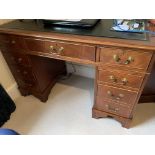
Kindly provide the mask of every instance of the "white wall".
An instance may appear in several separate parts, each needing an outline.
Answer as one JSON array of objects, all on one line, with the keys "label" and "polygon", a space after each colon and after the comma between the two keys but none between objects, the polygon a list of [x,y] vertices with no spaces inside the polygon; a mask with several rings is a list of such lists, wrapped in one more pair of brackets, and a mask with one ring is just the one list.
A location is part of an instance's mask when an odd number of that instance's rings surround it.
[{"label": "white wall", "polygon": [[[3,56],[2,55],[1,50],[0,52],[0,82],[5,89],[6,89],[10,96],[14,99],[18,97],[19,96],[19,92],[17,88],[17,85],[11,73],[5,60]],[[4,23],[6,23],[12,20],[6,19],[1,20],[3,19],[0,20],[0,25]]]},{"label": "white wall", "polygon": [[7,64],[6,63],[5,59],[3,57],[1,51],[0,54],[0,83],[7,89],[9,89],[11,85],[15,83],[15,81],[9,69]]},{"label": "white wall", "polygon": [[[95,76],[95,68],[92,66],[86,65],[76,64],[78,63],[71,63],[67,62],[66,65],[67,63],[67,71],[73,73],[71,72],[75,72],[74,71],[73,67],[74,66],[76,71],[75,74],[76,75],[78,75],[90,78],[94,78]],[[74,65],[72,67],[72,64]]]}]

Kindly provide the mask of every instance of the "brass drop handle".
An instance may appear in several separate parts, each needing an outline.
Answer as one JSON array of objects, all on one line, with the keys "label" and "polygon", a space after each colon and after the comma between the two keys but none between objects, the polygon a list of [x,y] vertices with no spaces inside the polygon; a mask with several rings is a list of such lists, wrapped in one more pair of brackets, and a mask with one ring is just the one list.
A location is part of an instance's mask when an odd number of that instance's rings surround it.
[{"label": "brass drop handle", "polygon": [[60,47],[57,52],[58,54],[62,54],[61,53],[64,49],[64,47]]},{"label": "brass drop handle", "polygon": [[120,60],[119,55],[115,54],[114,53],[113,58],[115,61],[115,62],[119,62],[121,59]]},{"label": "brass drop handle", "polygon": [[130,56],[129,56],[127,60],[126,60],[124,64],[129,64],[134,61],[134,58]]},{"label": "brass drop handle", "polygon": [[51,44],[50,49],[52,51],[49,51],[53,54],[57,53],[57,52],[56,48],[52,45]]},{"label": "brass drop handle", "polygon": [[119,108],[115,108],[110,106],[111,105],[106,104],[106,106],[108,109],[109,110],[113,110],[111,111],[118,112],[119,110]]},{"label": "brass drop handle", "polygon": [[116,82],[117,82],[117,78],[116,80],[115,76],[111,75],[110,74],[109,78],[111,81]]},{"label": "brass drop handle", "polygon": [[112,92],[111,91],[107,91],[107,93],[109,96],[113,96]]},{"label": "brass drop handle", "polygon": [[117,96],[115,96],[112,92],[108,90],[107,93],[109,96],[115,99],[119,100],[124,97],[124,94],[120,94]]},{"label": "brass drop handle", "polygon": [[122,84],[125,85],[129,82],[128,81],[127,78],[123,78],[122,80]]},{"label": "brass drop handle", "polygon": [[54,46],[51,45],[50,48],[52,50],[54,50]]},{"label": "brass drop handle", "polygon": [[61,53],[64,49],[64,47],[60,47],[59,49],[59,47],[55,47],[51,45],[50,48],[52,50],[51,53],[54,54],[61,54]]},{"label": "brass drop handle", "polygon": [[116,62],[121,64],[125,64],[125,65],[129,64],[134,61],[134,58],[131,56],[129,56],[127,60],[125,62],[121,62],[121,57],[120,59],[119,55],[115,54],[114,53],[113,58],[115,61]]}]

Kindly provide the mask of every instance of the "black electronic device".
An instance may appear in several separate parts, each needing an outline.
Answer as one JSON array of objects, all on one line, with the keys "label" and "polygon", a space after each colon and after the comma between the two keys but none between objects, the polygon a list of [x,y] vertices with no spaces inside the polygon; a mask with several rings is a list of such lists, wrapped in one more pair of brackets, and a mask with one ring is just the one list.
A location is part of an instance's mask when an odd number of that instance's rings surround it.
[{"label": "black electronic device", "polygon": [[65,20],[61,19],[62,20],[58,19],[60,20],[48,19],[42,19],[43,22],[45,26],[55,26],[68,27],[72,27],[76,28],[74,27],[81,28],[91,28],[95,26],[99,20],[100,19],[63,19]]}]

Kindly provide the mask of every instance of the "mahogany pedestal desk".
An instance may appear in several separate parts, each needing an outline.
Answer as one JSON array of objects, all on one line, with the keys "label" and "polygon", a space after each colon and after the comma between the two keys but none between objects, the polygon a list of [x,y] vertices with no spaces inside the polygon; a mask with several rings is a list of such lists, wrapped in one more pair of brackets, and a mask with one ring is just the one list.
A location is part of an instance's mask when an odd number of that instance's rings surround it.
[{"label": "mahogany pedestal desk", "polygon": [[66,70],[65,61],[76,62],[76,63],[93,65],[96,69],[94,97],[94,105],[92,109],[92,114],[93,118],[112,117],[120,122],[123,127],[129,128],[136,106],[138,102],[155,102],[155,55],[154,57],[155,49],[155,38],[149,37],[149,41],[143,41],[102,37],[86,36],[81,34],[77,35],[59,33],[50,31],[46,31],[35,23],[24,23],[16,21],[10,23],[0,26],[0,47],[3,55],[18,85],[20,91],[23,96],[32,94],[44,102],[46,102],[51,89],[54,85],[61,74],[66,74]]}]

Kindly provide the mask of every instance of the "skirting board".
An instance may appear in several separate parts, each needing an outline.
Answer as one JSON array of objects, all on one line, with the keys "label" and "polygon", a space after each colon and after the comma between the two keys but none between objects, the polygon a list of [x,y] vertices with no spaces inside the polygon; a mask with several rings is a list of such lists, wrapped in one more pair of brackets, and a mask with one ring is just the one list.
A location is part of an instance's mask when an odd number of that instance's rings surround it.
[{"label": "skirting board", "polygon": [[73,74],[89,78],[93,78],[94,80],[95,74],[95,68],[91,66],[87,65],[82,65],[80,64],[67,62],[66,64],[67,68],[67,72],[69,73],[73,73]]},{"label": "skirting board", "polygon": [[6,90],[9,95],[12,99],[12,100],[16,100],[17,98],[21,96],[19,91],[18,88],[16,81],[14,84],[13,84],[8,88]]}]

